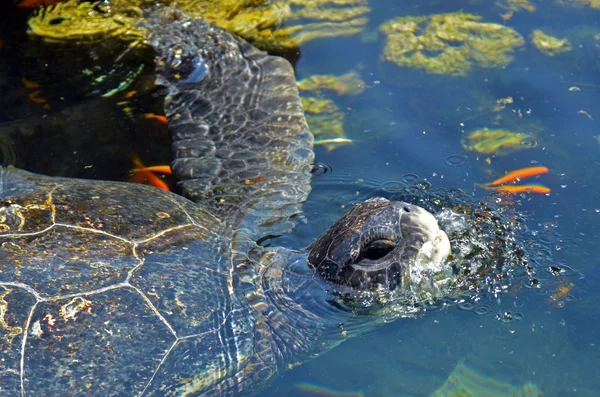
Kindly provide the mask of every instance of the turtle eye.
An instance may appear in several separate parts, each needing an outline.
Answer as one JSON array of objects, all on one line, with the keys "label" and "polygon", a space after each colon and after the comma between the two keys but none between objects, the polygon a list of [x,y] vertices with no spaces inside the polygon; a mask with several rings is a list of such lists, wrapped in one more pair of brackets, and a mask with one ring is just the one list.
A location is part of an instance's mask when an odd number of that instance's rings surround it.
[{"label": "turtle eye", "polygon": [[201,56],[196,56],[192,57],[188,57],[180,61],[178,66],[180,70],[181,76],[179,81],[183,83],[198,83],[204,79],[208,74],[208,66],[205,61]]}]

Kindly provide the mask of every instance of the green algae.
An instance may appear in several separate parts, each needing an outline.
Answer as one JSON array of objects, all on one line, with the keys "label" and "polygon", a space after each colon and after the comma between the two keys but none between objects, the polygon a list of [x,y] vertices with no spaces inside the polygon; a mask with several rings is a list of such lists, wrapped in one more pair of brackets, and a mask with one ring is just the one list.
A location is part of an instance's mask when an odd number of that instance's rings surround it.
[{"label": "green algae", "polygon": [[560,39],[556,37],[551,36],[545,33],[540,30],[534,30],[531,37],[531,41],[537,49],[545,55],[550,56],[554,56],[562,53],[571,51],[572,47],[570,43],[567,39]]},{"label": "green algae", "polygon": [[387,36],[383,57],[386,61],[392,62],[399,66],[413,68],[434,74],[458,76],[466,76],[473,67],[496,68],[505,66],[512,61],[514,50],[524,44],[524,39],[518,32],[499,24],[481,22],[481,17],[465,13],[449,13],[427,16],[399,17],[380,25],[380,31]]},{"label": "green algae", "polygon": [[337,106],[333,100],[318,96],[302,96],[301,98],[305,113],[307,123],[316,140],[333,140],[341,138],[343,140],[337,142],[333,141],[323,145],[330,151],[348,143],[343,141],[346,136],[344,129],[345,115],[343,111]]},{"label": "green algae", "polygon": [[78,44],[85,43],[93,43],[98,41],[116,37],[125,40],[135,40],[143,37],[145,33],[144,29],[137,26],[137,22],[141,20],[142,11],[138,6],[129,4],[126,6],[114,8],[104,3],[95,3],[81,2],[77,0],[72,0],[42,9],[28,20],[29,28],[28,34],[40,37],[49,42],[74,42]]},{"label": "green algae", "polygon": [[333,91],[339,95],[358,95],[363,92],[366,86],[360,75],[357,71],[352,70],[340,76],[330,75],[317,75],[311,76],[302,80],[298,81],[298,87],[301,91],[324,90]]},{"label": "green algae", "polygon": [[[137,0],[116,0],[93,2],[78,0],[71,0],[41,9],[29,19],[29,34],[54,42],[94,42],[111,37],[118,37],[127,40],[134,40],[144,36],[142,14],[141,9],[145,6],[156,4],[164,4],[181,10],[193,18],[202,18],[250,41],[259,48],[272,51],[297,50],[298,45],[314,39],[350,35],[363,32],[369,20],[366,16],[370,11],[365,0],[283,0],[275,2],[267,0],[165,0],[159,1]],[[295,24],[289,22],[298,20],[302,22]]]},{"label": "green algae", "polygon": [[483,154],[505,155],[528,148],[532,148],[537,146],[537,142],[533,136],[527,134],[515,132],[503,129],[495,129],[483,128],[474,131],[461,140],[461,144],[465,150],[472,151]]}]

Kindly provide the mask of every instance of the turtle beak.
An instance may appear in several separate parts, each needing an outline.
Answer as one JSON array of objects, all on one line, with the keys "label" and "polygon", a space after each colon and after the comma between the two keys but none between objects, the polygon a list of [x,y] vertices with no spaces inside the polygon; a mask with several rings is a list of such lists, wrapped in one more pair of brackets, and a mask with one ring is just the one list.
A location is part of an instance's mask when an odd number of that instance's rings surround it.
[{"label": "turtle beak", "polygon": [[402,217],[401,226],[404,243],[406,249],[414,253],[414,267],[436,267],[446,261],[451,251],[450,243],[447,234],[439,228],[438,222],[432,214],[423,208],[410,204],[406,207],[411,210],[406,216]]}]

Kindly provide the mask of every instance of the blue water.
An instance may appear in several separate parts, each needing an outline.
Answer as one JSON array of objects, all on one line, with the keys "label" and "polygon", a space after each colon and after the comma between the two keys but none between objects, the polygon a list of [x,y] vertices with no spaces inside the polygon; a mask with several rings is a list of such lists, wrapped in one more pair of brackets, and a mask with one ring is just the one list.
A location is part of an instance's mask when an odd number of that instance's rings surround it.
[{"label": "blue water", "polygon": [[[528,43],[515,53],[515,60],[504,69],[477,69],[465,77],[443,77],[419,74],[379,61],[384,42],[381,34],[376,42],[362,43],[358,36],[316,41],[305,44],[296,70],[300,78],[310,74],[340,74],[360,65],[360,74],[370,88],[358,97],[334,97],[341,108],[347,109],[345,131],[356,143],[329,152],[321,147],[316,148],[316,160],[331,167],[332,171],[315,179],[314,190],[305,208],[308,226],[300,225],[298,235],[310,241],[310,233],[319,233],[344,212],[344,206],[403,183],[405,173],[417,174],[436,188],[461,188],[480,200],[490,200],[489,194],[473,185],[494,179],[509,171],[537,164],[548,166],[551,171],[539,179],[553,190],[549,195],[517,195],[515,205],[549,250],[549,260],[536,268],[541,277],[548,278],[550,264],[566,268],[564,281],[542,284],[541,288],[510,291],[486,302],[487,314],[455,306],[414,319],[397,320],[365,336],[351,339],[332,351],[281,376],[263,395],[295,397],[317,395],[297,387],[302,381],[336,390],[361,392],[366,396],[428,396],[443,385],[456,367],[466,366],[483,389],[491,391],[490,384],[520,387],[531,381],[547,396],[600,396],[600,309],[597,303],[600,289],[599,256],[600,198],[600,145],[593,136],[600,134],[600,42],[592,37],[600,32],[600,10],[570,8],[549,2],[538,2],[536,13],[518,12],[506,24],[522,34]],[[531,128],[539,146],[500,157],[464,151],[459,141],[476,128],[491,127],[495,114],[478,115],[476,110],[484,97],[515,99],[500,113],[507,118],[501,126]],[[392,17],[464,10],[483,16],[486,22],[502,23],[500,8],[488,4],[470,5],[466,2],[452,2],[430,7],[405,4],[403,8],[393,7],[394,1],[372,3],[370,30]],[[530,33],[537,28],[572,41],[573,51],[553,57],[542,55],[530,42]],[[451,155],[466,156],[467,163],[459,168],[446,165],[445,158]],[[561,286],[567,289],[558,305],[550,298]],[[519,108],[524,117],[510,119]],[[377,115],[365,122],[360,119],[369,114]],[[501,314],[519,314],[510,320]],[[576,85],[581,91],[568,91]]]},{"label": "blue water", "polygon": [[[524,36],[527,44],[516,52],[514,61],[502,69],[475,69],[466,77],[433,76],[404,69],[380,60],[385,38],[380,33],[375,41],[362,41],[362,35],[316,40],[303,45],[296,69],[299,78],[317,74],[341,74],[355,68],[369,87],[359,96],[331,96],[346,113],[345,134],[355,142],[331,151],[316,146],[316,160],[331,171],[314,178],[313,191],[305,206],[304,222],[297,226],[290,244],[296,247],[305,247],[353,204],[375,195],[393,195],[395,187],[425,181],[434,188],[459,188],[473,195],[476,200],[495,200],[486,192],[473,185],[490,181],[512,170],[539,164],[550,167],[550,173],[539,178],[553,190],[549,195],[516,194],[514,208],[525,216],[526,223],[547,249],[547,261],[535,265],[542,282],[541,287],[510,290],[481,302],[483,310],[457,305],[412,319],[398,320],[344,343],[316,359],[283,374],[261,395],[298,397],[316,395],[298,387],[303,383],[375,397],[429,396],[446,382],[456,368],[469,368],[462,380],[489,390],[518,388],[531,381],[547,396],[600,396],[600,307],[599,239],[600,217],[600,143],[593,137],[600,134],[600,35],[600,10],[563,6],[551,1],[538,1],[535,12],[520,11],[505,23]],[[135,126],[143,132],[130,138],[115,134],[130,127],[117,107],[96,108],[94,112],[86,111],[84,121],[74,116],[69,121],[70,128],[102,129],[104,142],[88,144],[106,163],[88,168],[83,166],[93,161],[81,151],[56,152],[51,170],[37,163],[18,164],[34,171],[55,174],[69,167],[82,169],[81,177],[109,178],[104,172],[112,167],[125,175],[130,165],[128,156],[110,157],[119,148],[161,132],[158,124]],[[381,23],[400,15],[422,15],[463,10],[482,16],[485,22],[501,23],[504,10],[488,2],[402,2],[383,0],[372,2],[367,31],[372,37]],[[475,129],[490,127],[498,113],[503,117],[500,127],[515,128],[534,134],[539,145],[504,156],[466,152],[461,145],[461,139]],[[571,40],[573,51],[553,57],[543,55],[531,45],[530,34],[535,28]],[[2,85],[16,87],[25,70],[41,68],[24,63],[2,68]],[[511,97],[515,100],[499,113],[478,110],[483,101]],[[12,111],[23,117],[39,117],[41,107],[27,102],[26,91],[22,105]],[[146,161],[152,164],[151,153],[170,153],[165,143],[146,150]],[[565,270],[562,279],[552,281],[548,266],[558,266]],[[463,166],[447,165],[448,155],[467,159]],[[556,303],[552,298],[560,286],[568,289]],[[65,137],[60,145],[70,145],[74,139]]]}]

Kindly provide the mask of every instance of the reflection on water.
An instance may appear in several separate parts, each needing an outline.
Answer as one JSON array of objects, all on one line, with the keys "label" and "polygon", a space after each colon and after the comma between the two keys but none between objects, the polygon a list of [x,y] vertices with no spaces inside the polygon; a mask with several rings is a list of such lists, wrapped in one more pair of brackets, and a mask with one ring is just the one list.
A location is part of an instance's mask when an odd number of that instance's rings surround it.
[{"label": "reflection on water", "polygon": [[[329,353],[280,377],[263,396],[359,395],[370,396],[440,396],[481,395],[477,390],[493,391],[492,395],[556,395],[600,396],[600,380],[595,373],[600,366],[599,251],[600,204],[598,127],[600,102],[600,10],[590,7],[591,2],[546,2],[519,8],[516,2],[397,2],[389,0],[372,4],[364,34],[311,41],[301,46],[301,55],[296,67],[298,76],[329,75],[338,77],[351,70],[359,72],[365,90],[352,97],[326,93],[344,115],[342,128],[350,142],[331,151],[317,146],[313,193],[305,207],[304,222],[287,238],[294,247],[305,247],[353,203],[376,195],[391,196],[405,192],[407,188],[437,190],[458,188],[480,200],[493,202],[523,216],[531,239],[544,249],[530,254],[529,262],[536,267],[538,284],[513,286],[481,297],[478,301],[463,300],[415,319],[397,321],[372,334],[348,341]],[[146,113],[161,114],[160,94],[153,85],[152,54],[121,51],[101,44],[84,50],[64,44],[44,44],[24,34],[29,11],[2,4],[0,75],[0,149],[3,161],[41,173],[103,179],[127,179],[133,152],[150,165],[170,162],[169,138],[163,125],[142,117]],[[426,68],[402,67],[382,60],[387,38],[382,36],[378,27],[397,17],[415,17],[463,11],[482,17],[480,21],[510,28],[528,42],[508,55],[513,60],[481,69],[477,64],[489,48],[478,46],[484,33],[470,33],[469,66],[451,64],[462,73],[435,73]],[[475,184],[533,164],[545,165],[551,171],[544,177],[553,191],[548,196],[527,194],[499,195],[473,189]],[[455,38],[449,37],[443,49],[429,39],[421,53],[430,56],[444,54],[446,64],[461,57]],[[398,21],[394,29],[419,35],[428,29],[415,18]],[[474,131],[485,131],[483,149],[468,151],[461,142],[468,142]],[[141,65],[146,65],[122,90],[103,98]],[[117,58],[121,62],[112,74],[107,74]]]}]

